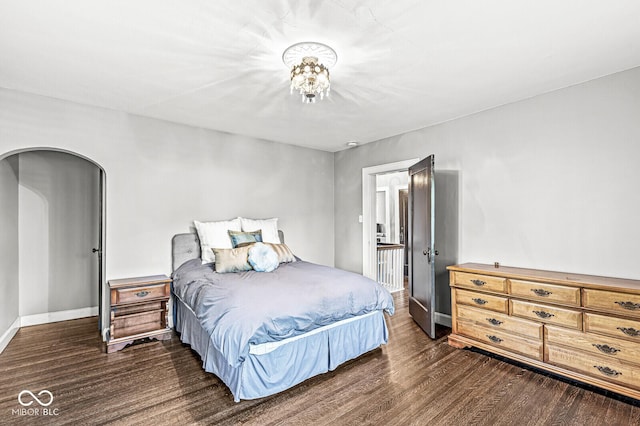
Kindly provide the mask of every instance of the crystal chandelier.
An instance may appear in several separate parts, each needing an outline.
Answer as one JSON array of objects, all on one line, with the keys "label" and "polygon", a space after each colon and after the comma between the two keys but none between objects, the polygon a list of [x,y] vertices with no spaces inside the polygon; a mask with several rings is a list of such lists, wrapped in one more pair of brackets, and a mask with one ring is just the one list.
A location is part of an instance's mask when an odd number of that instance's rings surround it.
[{"label": "crystal chandelier", "polygon": [[334,50],[330,47],[321,43],[311,42],[304,42],[294,44],[286,49],[283,54],[283,62],[291,69],[290,76],[291,83],[290,88],[292,94],[295,89],[300,94],[303,103],[315,103],[317,97],[319,96],[321,100],[326,96],[328,96],[330,91],[330,80],[329,67],[333,67],[337,61],[337,56]]}]

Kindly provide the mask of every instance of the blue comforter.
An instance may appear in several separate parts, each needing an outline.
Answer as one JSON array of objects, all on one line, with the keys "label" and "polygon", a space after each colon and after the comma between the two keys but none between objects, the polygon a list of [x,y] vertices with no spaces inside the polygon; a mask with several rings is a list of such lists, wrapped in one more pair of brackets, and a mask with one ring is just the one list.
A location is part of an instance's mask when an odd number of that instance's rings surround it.
[{"label": "blue comforter", "polygon": [[286,339],[338,321],[377,310],[383,310],[392,315],[394,310],[393,299],[387,290],[374,281],[354,273],[301,261],[283,264],[273,272],[257,272],[253,271],[221,274],[214,272],[212,264],[201,265],[200,259],[194,259],[185,263],[174,272],[174,293],[193,310],[203,328],[210,335],[212,343],[225,357],[230,366],[238,367],[248,354],[250,344],[258,344]]}]

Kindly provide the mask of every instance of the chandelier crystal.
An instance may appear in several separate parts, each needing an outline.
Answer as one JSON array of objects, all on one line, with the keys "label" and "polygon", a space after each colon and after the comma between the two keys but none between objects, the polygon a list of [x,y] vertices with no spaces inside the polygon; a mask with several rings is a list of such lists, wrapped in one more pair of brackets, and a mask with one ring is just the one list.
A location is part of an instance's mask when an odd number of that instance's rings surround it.
[{"label": "chandelier crystal", "polygon": [[311,42],[303,42],[292,45],[283,52],[283,62],[291,69],[290,76],[291,83],[290,88],[291,94],[295,89],[301,96],[302,103],[315,103],[318,96],[322,99],[330,94],[330,78],[329,67],[333,67],[337,61],[337,56],[334,50],[330,47],[321,43]]}]

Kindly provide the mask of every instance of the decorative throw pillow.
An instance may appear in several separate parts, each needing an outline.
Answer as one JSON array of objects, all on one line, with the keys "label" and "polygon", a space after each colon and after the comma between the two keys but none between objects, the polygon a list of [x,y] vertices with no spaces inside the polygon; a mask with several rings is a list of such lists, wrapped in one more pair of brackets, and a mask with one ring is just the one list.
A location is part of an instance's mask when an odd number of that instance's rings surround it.
[{"label": "decorative throw pillow", "polygon": [[264,219],[249,219],[240,217],[242,231],[247,232],[261,230],[262,232],[262,241],[268,243],[273,243],[277,244],[281,243],[278,233],[278,218]]},{"label": "decorative throw pillow", "polygon": [[201,247],[201,254],[202,264],[207,263],[214,262],[215,256],[211,248],[233,248],[228,232],[230,230],[241,231],[241,224],[239,218],[226,221],[204,222],[194,221]]},{"label": "decorative throw pillow", "polygon": [[295,262],[296,260],[295,256],[286,244],[280,244],[264,243],[271,247],[276,253],[278,257],[279,263],[286,263]]},{"label": "decorative throw pillow", "polygon": [[260,272],[271,272],[277,268],[278,268],[279,264],[278,256],[272,247],[262,243],[256,243],[250,247],[249,250],[248,261],[255,271]]},{"label": "decorative throw pillow", "polygon": [[229,230],[228,232],[233,248],[246,246],[247,245],[258,242],[262,242],[262,234],[260,230],[251,232],[246,232]]},{"label": "decorative throw pillow", "polygon": [[247,271],[252,269],[252,267],[248,262],[248,253],[251,246],[247,246],[230,249],[225,249],[213,248],[212,251],[215,255],[215,271],[218,273],[226,273]]}]

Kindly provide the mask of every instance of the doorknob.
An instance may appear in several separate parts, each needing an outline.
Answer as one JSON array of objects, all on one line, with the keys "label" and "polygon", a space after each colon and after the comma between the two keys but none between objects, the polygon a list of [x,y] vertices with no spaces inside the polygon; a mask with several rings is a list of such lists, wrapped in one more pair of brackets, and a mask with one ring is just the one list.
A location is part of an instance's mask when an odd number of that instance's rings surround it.
[{"label": "doorknob", "polygon": [[423,255],[426,255],[427,257],[428,263],[431,263],[432,261],[432,252],[435,257],[435,255],[439,255],[439,253],[437,250],[433,250],[433,253],[430,247],[425,250],[423,250]]},{"label": "doorknob", "polygon": [[101,250],[97,248],[93,248],[92,251],[94,253],[98,252]]}]

